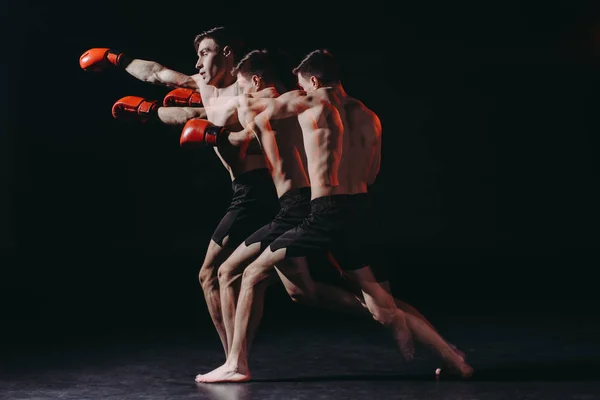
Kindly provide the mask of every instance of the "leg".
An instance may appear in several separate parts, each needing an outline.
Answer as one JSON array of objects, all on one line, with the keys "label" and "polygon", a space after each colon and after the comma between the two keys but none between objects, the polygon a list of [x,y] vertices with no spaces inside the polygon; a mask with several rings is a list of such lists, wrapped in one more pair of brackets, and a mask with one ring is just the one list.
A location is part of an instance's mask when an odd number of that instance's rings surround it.
[{"label": "leg", "polygon": [[277,250],[274,254],[268,247],[260,256],[245,269],[243,273],[239,298],[236,311],[234,337],[230,352],[226,363],[220,367],[207,374],[197,377],[197,382],[240,382],[250,380],[251,376],[248,366],[248,335],[251,325],[257,323],[262,318],[264,301],[264,294],[273,270],[274,263],[279,263],[284,259],[285,249]]},{"label": "leg", "polygon": [[441,357],[443,361],[447,363],[451,369],[458,372],[464,377],[470,377],[474,371],[465,361],[464,356],[451,345],[444,340],[436,331],[421,319],[410,314],[406,314],[406,320],[409,328],[416,340],[429,347]]},{"label": "leg", "polygon": [[362,298],[362,294],[357,294],[338,286],[321,282],[315,282],[315,292],[318,306],[329,310],[336,311],[363,316],[372,316],[366,306]]},{"label": "leg", "polygon": [[391,295],[384,290],[374,277],[370,267],[365,267],[357,270],[347,271],[348,276],[360,285],[367,307],[375,320],[392,329],[396,340],[403,356],[407,360],[411,360],[414,356],[414,350],[411,333],[408,327],[405,313],[397,308]]},{"label": "leg", "polygon": [[[419,319],[424,323],[432,330],[439,335],[439,333],[430,321],[415,308],[410,304],[398,299],[394,298],[395,303],[396,307],[408,314]],[[461,357],[464,359],[466,357],[465,353],[452,344],[448,343],[453,350]],[[390,282],[386,280],[387,281],[379,282],[384,289],[391,294]],[[409,323],[410,328],[410,320]]]},{"label": "leg", "polygon": [[220,301],[219,288],[217,276],[217,271],[222,261],[231,254],[231,250],[220,246],[213,240],[211,240],[201,269],[199,273],[199,278],[209,313],[222,343],[226,356],[228,352],[227,336],[223,321]]},{"label": "leg", "polygon": [[[401,300],[394,298],[395,306],[400,309],[406,313],[408,313],[422,320],[433,329],[435,330],[432,324],[428,321],[426,317],[421,314],[418,310],[411,305]],[[378,281],[382,287],[387,293],[392,294],[389,279],[384,281]]]},{"label": "leg", "polygon": [[236,309],[242,276],[244,270],[256,256],[260,254],[261,243],[253,243],[248,246],[243,242],[231,255],[228,259],[223,262],[218,271],[218,277],[223,321],[227,335],[228,351],[230,351],[233,340]]}]

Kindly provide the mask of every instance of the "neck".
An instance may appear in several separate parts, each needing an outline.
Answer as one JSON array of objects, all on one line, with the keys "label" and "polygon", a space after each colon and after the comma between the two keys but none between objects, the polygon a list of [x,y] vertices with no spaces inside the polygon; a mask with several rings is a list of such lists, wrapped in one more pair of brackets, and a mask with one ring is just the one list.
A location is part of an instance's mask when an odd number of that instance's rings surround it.
[{"label": "neck", "polygon": [[326,90],[331,93],[338,98],[342,99],[348,97],[347,93],[346,92],[341,83],[339,84],[330,85],[326,86],[323,86],[318,89],[321,89]]},{"label": "neck", "polygon": [[257,97],[277,97],[279,94],[278,90],[274,87],[270,86],[263,89],[258,92],[256,92]]},{"label": "neck", "polygon": [[232,85],[236,82],[236,77],[228,73],[227,72],[224,76],[220,85],[219,84],[220,88],[224,88],[228,87]]}]

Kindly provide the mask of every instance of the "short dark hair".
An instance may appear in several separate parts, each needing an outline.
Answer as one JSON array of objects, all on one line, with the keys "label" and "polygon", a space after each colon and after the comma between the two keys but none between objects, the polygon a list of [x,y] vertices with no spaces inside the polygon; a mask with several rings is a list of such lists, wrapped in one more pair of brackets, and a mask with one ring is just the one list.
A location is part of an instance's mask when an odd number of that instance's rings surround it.
[{"label": "short dark hair", "polygon": [[239,37],[236,31],[228,27],[223,26],[219,26],[200,33],[194,37],[194,46],[196,51],[198,51],[199,44],[204,39],[209,38],[214,40],[217,45],[221,48],[228,46],[231,48],[235,59],[241,54],[245,45],[243,41]]},{"label": "short dark hair", "polygon": [[234,68],[232,71],[232,75],[241,74],[246,77],[256,75],[262,78],[266,82],[271,83],[278,79],[275,62],[268,50],[263,49],[261,50],[253,50],[245,55]]},{"label": "short dark hair", "polygon": [[333,84],[338,84],[341,80],[341,74],[338,62],[328,50],[324,49],[318,49],[320,50],[315,50],[308,54],[292,72],[295,75],[300,74],[305,77],[314,76],[320,80],[324,85]]},{"label": "short dark hair", "polygon": [[276,87],[278,91],[283,92],[289,90],[295,86],[295,82],[292,75],[289,73],[290,69],[290,64],[288,56],[280,50],[274,49],[259,49],[251,51],[245,55],[231,71],[232,75],[241,74],[247,78],[256,75],[262,78],[267,85],[272,85]]}]

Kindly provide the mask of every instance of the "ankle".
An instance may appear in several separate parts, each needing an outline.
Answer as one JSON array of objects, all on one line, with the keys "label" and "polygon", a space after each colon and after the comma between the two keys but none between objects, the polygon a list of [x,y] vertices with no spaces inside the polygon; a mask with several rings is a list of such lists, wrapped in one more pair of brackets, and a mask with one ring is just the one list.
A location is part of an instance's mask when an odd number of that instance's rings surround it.
[{"label": "ankle", "polygon": [[239,356],[231,356],[231,353],[230,355],[227,359],[226,363],[227,367],[237,372],[244,371],[248,370],[247,360],[243,357]]}]

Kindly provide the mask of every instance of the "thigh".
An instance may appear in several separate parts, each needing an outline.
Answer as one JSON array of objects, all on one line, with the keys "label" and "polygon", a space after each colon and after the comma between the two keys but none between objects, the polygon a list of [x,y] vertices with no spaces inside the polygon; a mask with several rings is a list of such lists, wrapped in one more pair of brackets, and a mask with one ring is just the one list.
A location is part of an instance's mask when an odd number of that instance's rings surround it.
[{"label": "thigh", "polygon": [[348,271],[345,271],[346,275],[356,283],[362,292],[366,304],[368,308],[377,307],[391,309],[395,308],[394,300],[391,295],[376,279],[370,267],[367,266],[362,268]]},{"label": "thigh", "polygon": [[222,264],[219,268],[219,277],[241,274],[246,267],[260,255],[261,251],[259,243],[255,243],[248,246],[244,243],[241,243]]},{"label": "thigh", "polygon": [[233,249],[225,248],[221,246],[213,240],[211,239],[208,246],[204,259],[203,264],[203,268],[212,268],[219,267],[225,260],[229,258],[233,251]]},{"label": "thigh", "polygon": [[247,202],[238,204],[233,208],[229,209],[215,230],[212,239],[218,244],[224,247],[235,249],[254,233],[268,224],[272,220],[274,216],[270,209],[264,208],[260,202]]},{"label": "thigh", "polygon": [[322,230],[316,229],[309,224],[303,224],[286,232],[271,243],[268,249],[272,252],[277,252],[284,249],[283,256],[285,259],[311,256],[322,254],[331,247],[333,236],[327,232]]},{"label": "thigh", "polygon": [[282,235],[294,227],[296,225],[288,223],[284,220],[275,219],[268,224],[262,227],[245,239],[244,244],[248,246],[255,244],[259,244],[260,251],[261,253],[273,242]]},{"label": "thigh", "polygon": [[277,273],[287,292],[292,298],[303,295],[309,297],[313,297],[315,290],[315,283],[309,271],[307,259],[304,257],[297,257],[284,259],[276,264],[275,266]]}]

